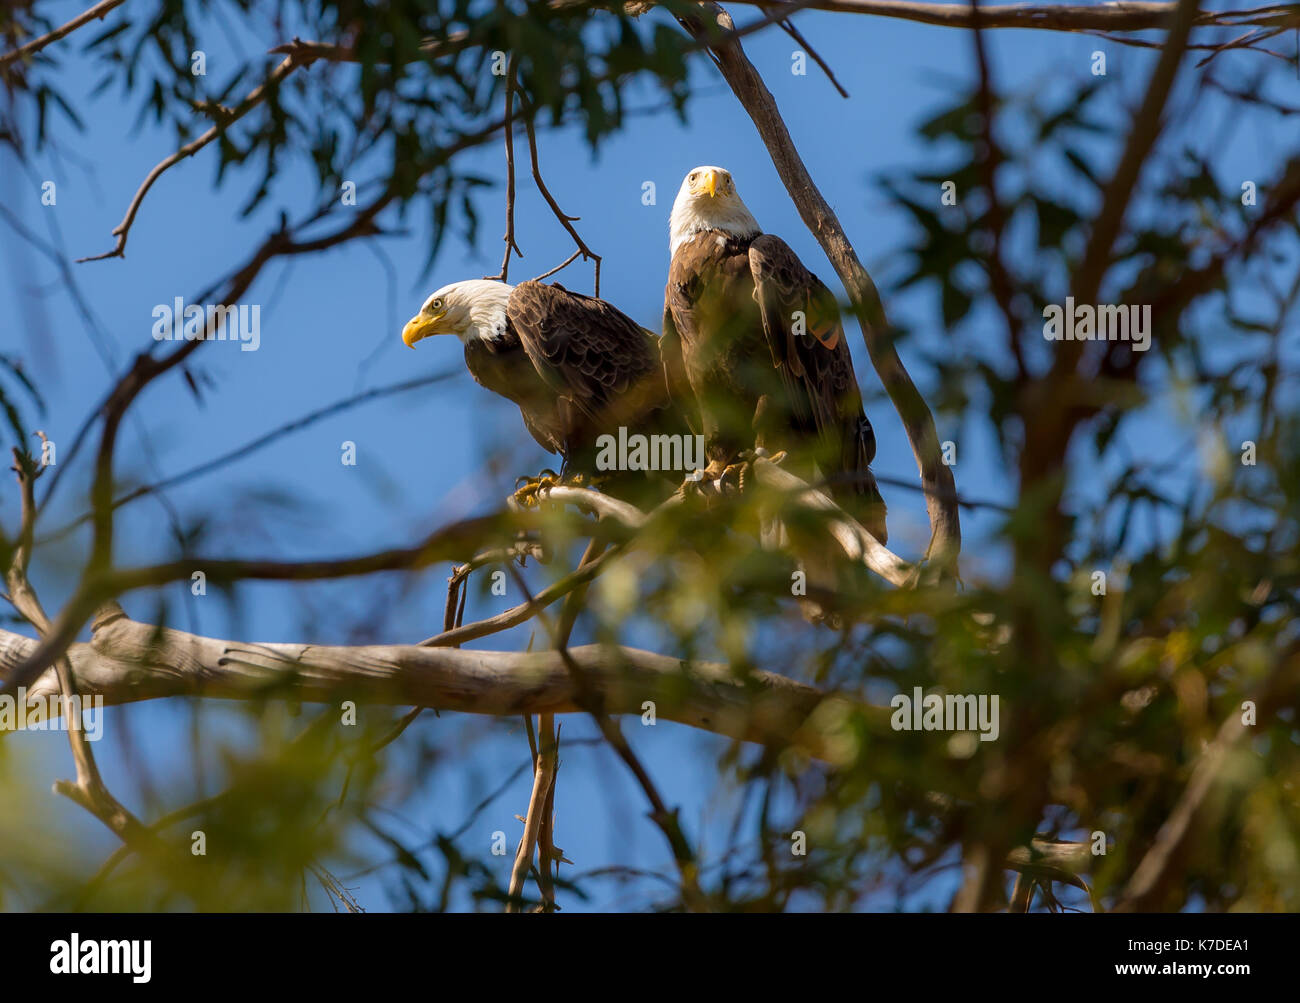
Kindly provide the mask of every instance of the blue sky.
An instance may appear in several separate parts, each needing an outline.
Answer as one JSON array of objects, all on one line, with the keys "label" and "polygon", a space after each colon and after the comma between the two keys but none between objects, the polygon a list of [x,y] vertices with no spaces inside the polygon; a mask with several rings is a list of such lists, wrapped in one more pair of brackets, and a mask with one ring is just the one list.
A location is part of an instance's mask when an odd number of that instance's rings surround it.
[{"label": "blue sky", "polygon": [[[122,475],[150,480],[215,456],[302,414],[360,390],[462,365],[458,344],[437,338],[410,352],[399,341],[400,326],[432,289],[497,270],[505,202],[500,186],[478,197],[481,228],[477,249],[450,238],[425,279],[423,235],[383,240],[393,276],[375,252],[358,243],[266,269],[244,301],[262,307],[261,348],[250,353],[224,342],[203,347],[199,367],[215,381],[198,406],[179,378],[156,384],[141,400],[118,453]],[[486,394],[462,371],[453,381],[348,411],[167,494],[178,511],[211,513],[234,552],[296,557],[349,554],[409,543],[440,524],[496,503],[519,475],[551,463],[527,435],[512,404]],[[844,101],[816,68],[794,77],[791,40],[771,28],[745,45],[768,82],[808,166],[868,267],[883,285],[909,224],[868,181],[880,172],[922,166],[932,154],[912,133],[973,70],[971,38],[964,32],[883,19],[805,12],[796,21],[851,93]],[[603,259],[602,294],[647,327],[658,330],[668,258],[667,217],[682,175],[699,163],[727,166],[764,229],[782,235],[829,285],[834,274],[793,208],[751,124],[707,62],[696,57],[687,125],[667,111],[635,117],[593,157],[575,129],[542,132],[539,143],[547,185]],[[126,259],[76,265],[76,278],[108,333],[119,367],[148,343],[154,305],[193,295],[243,259],[275,223],[273,210],[236,218],[249,192],[237,174],[214,191],[215,149],[173,168],[152,190],[132,230]],[[136,109],[111,92],[82,104],[86,133],[62,132],[58,149],[21,166],[0,150],[0,199],[43,237],[54,221],[70,258],[103,252],[139,181],[172,147],[172,138],[155,128],[134,129]],[[237,612],[212,593],[185,609],[182,590],[125,599],[128,613],[149,620],[164,598],[177,625],[225,638],[342,643],[360,608],[380,604],[386,641],[418,641],[439,627],[446,570],[439,568],[408,593],[372,591],[372,583],[246,586]],[[56,278],[53,268],[1,226],[0,345],[21,355],[49,400],[42,428],[63,448],[108,384],[107,374],[66,294],[38,295]],[[557,802],[559,843],[582,870],[617,863],[664,868],[670,859],[624,769],[606,749],[583,746],[565,754]],[[391,752],[392,773],[401,774],[417,730],[459,748],[404,798],[391,829],[408,837],[457,826],[478,797],[522,762],[527,750],[520,722],[426,715]],[[1022,89],[1086,78],[1092,51],[1106,50],[1112,87],[1103,102],[1110,115],[1142,94],[1151,54],[1078,35],[998,31],[987,38],[1001,88]],[[121,736],[126,730],[169,807],[216,789],[195,790],[187,749],[190,710],[180,703],[154,703],[109,710],[108,736],[97,750],[107,781],[131,807],[147,814]],[[646,730],[628,722],[628,735],[705,855],[722,847],[732,802],[712,777],[721,741],[668,723]],[[571,253],[571,244],[523,171],[515,225],[525,257],[511,266],[515,280],[545,272]],[[909,445],[853,330],[850,341],[879,447],[874,470],[888,478],[916,478]],[[958,487],[970,497],[1008,501],[1012,493],[985,426],[938,429],[959,444]],[[119,514],[119,562],[144,562],[168,554],[163,511],[145,498]],[[886,298],[889,313],[919,333],[899,351],[923,390],[928,377],[916,347],[950,344],[925,293]],[[893,550],[918,557],[928,536],[920,494],[886,486]],[[33,575],[48,608],[58,607],[83,556],[84,536],[41,552]],[[526,774],[465,835],[466,852],[483,854],[494,829],[517,839],[529,784]],[[62,735],[24,735],[17,750],[37,791],[72,769]],[[963,513],[967,575],[1000,568],[992,515]],[[1226,176],[1254,177],[1274,138],[1246,126],[1217,160]],[[93,862],[113,848],[112,838],[73,805],[56,798],[51,810],[61,833],[75,833]],[[302,166],[288,164],[268,206],[308,207],[312,181]],[[69,472],[45,530],[83,510],[85,481]],[[69,95],[86,96],[99,74],[89,64],[69,57],[61,76]],[[505,178],[501,144],[467,154],[464,164],[498,180]],[[205,723],[236,745],[248,739],[239,714],[206,710]],[[368,909],[386,908],[383,880],[372,875],[349,882]],[[1001,338],[996,325],[977,317],[959,330],[974,345]],[[518,602],[474,593],[466,617],[472,620]],[[597,884],[594,907],[633,906],[638,896]],[[480,467],[484,447],[507,447],[516,460],[495,474]],[[591,267],[578,261],[556,279],[590,293]],[[10,525],[18,508],[13,484],[1,479],[0,510]],[[525,628],[477,644],[518,650],[529,636]],[[1165,458],[1176,441],[1157,436],[1132,448]],[[302,507],[290,511],[255,493],[268,488],[290,493]],[[588,722],[572,718],[563,725],[567,739],[592,735]],[[40,181],[58,183],[57,207],[40,205]],[[357,466],[339,463],[344,440],[357,443]],[[941,901],[943,888],[935,885],[912,904]],[[218,78],[222,42],[214,41],[208,59]],[[655,206],[641,203],[646,180],[658,188]],[[484,858],[508,874],[509,858]],[[741,24],[758,15],[737,8]],[[640,105],[659,103],[645,90]]]}]

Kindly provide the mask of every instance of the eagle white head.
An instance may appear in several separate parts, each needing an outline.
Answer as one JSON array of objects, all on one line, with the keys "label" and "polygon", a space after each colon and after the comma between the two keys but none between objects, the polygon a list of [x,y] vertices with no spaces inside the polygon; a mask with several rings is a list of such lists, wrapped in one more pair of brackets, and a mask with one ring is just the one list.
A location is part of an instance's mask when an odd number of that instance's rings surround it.
[{"label": "eagle white head", "polygon": [[507,303],[514,286],[494,279],[460,281],[444,286],[428,297],[417,314],[403,326],[402,339],[408,347],[414,348],[416,342],[428,337],[441,334],[454,334],[463,342],[478,338],[489,339],[500,337],[506,330]]},{"label": "eagle white head", "polygon": [[739,196],[732,176],[727,170],[714,166],[702,166],[694,169],[686,176],[676,197],[670,218],[670,253],[675,253],[679,246],[696,233],[706,230],[716,230],[741,238],[757,236],[762,230]]}]

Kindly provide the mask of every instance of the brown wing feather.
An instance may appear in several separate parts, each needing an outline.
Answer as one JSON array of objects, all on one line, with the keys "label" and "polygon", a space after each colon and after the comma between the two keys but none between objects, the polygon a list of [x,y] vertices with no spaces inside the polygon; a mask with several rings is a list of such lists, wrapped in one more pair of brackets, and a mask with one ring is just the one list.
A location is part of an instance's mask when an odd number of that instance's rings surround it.
[{"label": "brown wing feather", "polygon": [[[875,436],[865,413],[834,296],[805,266],[781,239],[767,234],[755,238],[749,247],[749,259],[769,350],[788,392],[794,421],[820,441],[819,456],[824,475],[832,482],[832,491],[840,500],[854,500],[853,512],[881,542],[886,542],[885,507],[868,465],[875,456]],[[796,333],[797,318],[802,317],[803,333]]]},{"label": "brown wing feather", "polygon": [[671,282],[665,294],[666,307],[663,314],[662,333],[658,343],[661,364],[664,374],[666,389],[673,406],[677,408],[691,429],[697,431],[702,428],[684,359],[682,340],[673,316],[671,305]]},{"label": "brown wing feather", "polygon": [[760,372],[766,351],[748,255],[749,239],[731,237],[716,231],[704,231],[684,241],[673,251],[665,294],[665,329],[676,332],[682,365],[671,385],[672,394],[693,402],[692,415],[699,417],[711,462],[732,462],[738,453],[754,445],[756,407],[767,392],[782,392],[773,372]]},{"label": "brown wing feather", "polygon": [[529,281],[516,286],[508,302],[507,317],[542,379],[583,414],[594,420],[658,367],[652,336],[610,303],[572,292],[559,285],[547,285]]},{"label": "brown wing feather", "polygon": [[489,341],[478,339],[468,340],[464,346],[465,362],[472,376],[479,385],[516,403],[526,426],[536,441],[550,453],[563,453],[565,446],[564,420],[555,407],[555,398],[550,389],[540,378],[516,337],[507,336]]},{"label": "brown wing feather", "polygon": [[590,452],[601,434],[615,434],[619,426],[674,433],[685,431],[667,393],[656,337],[606,301],[571,292],[559,285],[547,285],[529,281],[514,288],[507,305],[507,318],[538,374],[555,396],[555,405],[564,426],[566,462],[576,461],[581,468],[591,462]]}]

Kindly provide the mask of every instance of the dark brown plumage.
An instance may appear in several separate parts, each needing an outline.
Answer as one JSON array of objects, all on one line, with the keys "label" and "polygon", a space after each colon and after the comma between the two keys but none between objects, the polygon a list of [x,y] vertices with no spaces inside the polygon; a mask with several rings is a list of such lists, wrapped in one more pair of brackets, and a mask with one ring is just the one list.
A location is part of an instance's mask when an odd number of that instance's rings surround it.
[{"label": "dark brown plumage", "polygon": [[865,413],[834,297],[779,237],[762,234],[739,234],[701,227],[678,245],[672,257],[666,291],[662,350],[668,382],[675,398],[694,400],[706,439],[710,464],[725,464],[756,444],[770,451],[788,450],[793,471],[808,479],[814,462],[837,500],[883,543],[887,538],[885,505],[869,467],[875,453],[875,436]]},{"label": "dark brown plumage", "polygon": [[[658,353],[658,339],[606,301],[571,292],[559,285],[547,285],[529,281],[516,286],[507,303],[508,330],[514,331],[536,373],[550,392],[550,406],[535,407],[536,418],[544,427],[551,449],[589,473],[593,467],[587,457],[601,433],[616,433],[619,425],[640,432],[646,424],[658,424],[658,412],[671,409]],[[546,442],[534,431],[535,438],[545,446]]]},{"label": "dark brown plumage", "polygon": [[[645,483],[644,473],[597,470],[598,439],[603,435],[617,436],[621,426],[630,434],[685,434],[689,430],[667,392],[657,337],[605,301],[569,291],[560,285],[528,281],[513,287],[494,280],[468,280],[446,286],[433,294],[402,332],[408,346],[435,334],[456,334],[463,343],[466,366],[477,383],[517,404],[529,433],[545,449],[564,457],[563,474],[602,478],[604,485]],[[656,496],[642,494],[637,501],[654,501]]]}]

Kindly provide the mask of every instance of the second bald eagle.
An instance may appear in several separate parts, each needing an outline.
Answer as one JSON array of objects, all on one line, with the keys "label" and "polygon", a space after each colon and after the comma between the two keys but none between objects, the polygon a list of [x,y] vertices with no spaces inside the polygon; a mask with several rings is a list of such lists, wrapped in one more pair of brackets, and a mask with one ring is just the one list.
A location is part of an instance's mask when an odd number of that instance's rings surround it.
[{"label": "second bald eagle", "polygon": [[656,338],[608,302],[567,290],[561,285],[527,281],[515,286],[496,280],[465,280],[442,287],[430,296],[402,331],[403,342],[410,347],[430,336],[452,333],[462,341],[466,366],[477,383],[517,404],[527,429],[543,448],[564,457],[563,475],[601,480],[605,489],[637,504],[661,501],[663,492],[646,485],[645,473],[614,470],[597,473],[598,441],[603,435],[616,436],[621,427],[649,434],[680,434],[686,430],[680,414],[667,395]]},{"label": "second bald eagle", "polygon": [[684,179],[670,217],[671,264],[665,295],[664,329],[661,350],[672,395],[694,400],[705,433],[712,474],[756,444],[770,450],[788,450],[794,470],[806,478],[814,462],[839,503],[882,543],[887,542],[886,507],[868,465],[875,455],[875,435],[865,414],[834,296],[779,237],[763,233],[738,194],[730,173],[719,167],[697,167]]}]

